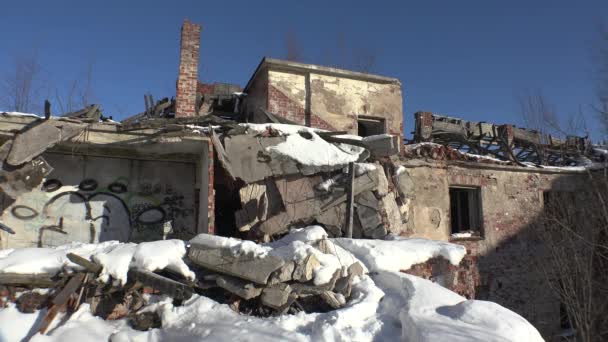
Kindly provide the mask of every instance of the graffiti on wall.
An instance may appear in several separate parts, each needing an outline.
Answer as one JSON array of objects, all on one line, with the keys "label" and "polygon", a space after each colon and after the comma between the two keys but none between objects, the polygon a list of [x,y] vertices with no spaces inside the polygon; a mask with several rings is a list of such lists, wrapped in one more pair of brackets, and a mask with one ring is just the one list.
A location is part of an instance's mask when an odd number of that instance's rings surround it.
[{"label": "graffiti on wall", "polygon": [[17,228],[16,232],[37,238],[37,246],[56,246],[74,241],[87,242],[99,242],[112,240],[125,241],[140,241],[161,239],[167,236],[184,236],[193,225],[194,209],[186,203],[184,196],[167,184],[143,182],[130,182],[128,178],[119,178],[107,184],[99,184],[97,179],[89,178],[81,181],[77,186],[64,184],[58,179],[48,179],[37,189],[19,199],[4,211],[1,220],[9,226]]}]

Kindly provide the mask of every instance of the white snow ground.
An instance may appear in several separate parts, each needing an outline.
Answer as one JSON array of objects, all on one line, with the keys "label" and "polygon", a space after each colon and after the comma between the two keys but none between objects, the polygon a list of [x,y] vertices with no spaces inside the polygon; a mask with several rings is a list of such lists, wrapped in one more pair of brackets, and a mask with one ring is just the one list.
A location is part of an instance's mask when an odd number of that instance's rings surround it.
[{"label": "white snow ground", "polygon": [[[174,307],[170,298],[151,295],[149,304],[141,310],[159,312],[163,328],[142,332],[131,329],[124,320],[106,321],[91,315],[86,303],[63,324],[60,316],[55,319],[47,335],[34,334],[35,328],[47,311],[43,310],[30,314],[21,313],[11,304],[0,311],[0,341],[19,341],[31,337],[31,341],[198,341],[411,341],[542,341],[540,334],[524,318],[492,302],[470,300],[429,281],[397,271],[441,254],[453,263],[458,264],[464,255],[462,247],[448,243],[419,239],[395,239],[390,241],[333,239],[337,256],[327,254],[318,271],[318,276],[335,267],[335,259],[346,265],[359,260],[372,272],[357,279],[350,299],[344,308],[326,313],[306,313],[264,318],[242,315],[231,310],[227,305],[218,303],[206,297],[195,295],[181,306]],[[122,269],[131,267],[152,270],[168,266],[189,277],[194,276],[183,263],[184,244],[177,240],[135,244],[111,242],[96,244],[75,244],[54,248],[0,251],[0,272],[50,272],[78,267],[65,258],[65,253],[72,252],[104,262],[104,274],[115,280],[124,281]],[[313,226],[294,231],[281,240],[257,247],[237,241],[205,236],[196,238],[190,242],[225,245],[245,252],[260,248],[259,253],[275,253],[296,258],[314,242],[327,236],[321,227]]]}]

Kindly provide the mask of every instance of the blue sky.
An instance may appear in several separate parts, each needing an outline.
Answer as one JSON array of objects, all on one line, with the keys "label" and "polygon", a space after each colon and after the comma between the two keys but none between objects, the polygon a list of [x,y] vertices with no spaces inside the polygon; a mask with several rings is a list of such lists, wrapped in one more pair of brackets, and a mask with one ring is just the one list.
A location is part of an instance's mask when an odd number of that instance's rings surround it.
[{"label": "blue sky", "polygon": [[[5,74],[11,67],[12,58],[36,52],[44,69],[45,91],[52,99],[55,89],[65,89],[70,81],[82,75],[88,63],[93,63],[94,101],[102,105],[106,114],[119,118],[140,112],[144,109],[143,94],[150,91],[156,98],[174,95],[177,70],[180,26],[185,17],[203,25],[199,78],[206,82],[219,81],[244,85],[263,56],[282,58],[286,55],[286,33],[294,32],[301,47],[304,61],[323,64],[331,56],[362,50],[376,55],[375,73],[399,78],[403,82],[405,130],[407,136],[412,129],[414,111],[425,110],[473,120],[521,123],[516,97],[524,91],[540,89],[561,115],[577,111],[580,107],[589,114],[588,123],[594,137],[599,136],[589,106],[594,100],[593,57],[598,27],[602,21],[608,22],[608,1],[315,1],[94,1],[23,1],[4,2],[0,14],[0,73]],[[346,49],[338,49],[342,41],[346,42]]]}]

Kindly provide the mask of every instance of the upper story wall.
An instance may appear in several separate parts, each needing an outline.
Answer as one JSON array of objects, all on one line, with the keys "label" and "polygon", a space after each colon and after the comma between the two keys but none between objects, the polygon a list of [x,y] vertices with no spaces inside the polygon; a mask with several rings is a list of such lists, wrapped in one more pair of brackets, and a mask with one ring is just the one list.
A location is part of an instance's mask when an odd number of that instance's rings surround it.
[{"label": "upper story wall", "polygon": [[263,120],[263,116],[257,115],[257,109],[263,105],[265,110],[299,124],[324,129],[346,131],[352,134],[358,134],[358,119],[375,119],[383,125],[383,131],[387,133],[402,136],[403,124],[403,115],[401,85],[399,80],[341,70],[275,60],[264,60],[245,90],[248,94],[245,107],[246,113],[250,119]]}]

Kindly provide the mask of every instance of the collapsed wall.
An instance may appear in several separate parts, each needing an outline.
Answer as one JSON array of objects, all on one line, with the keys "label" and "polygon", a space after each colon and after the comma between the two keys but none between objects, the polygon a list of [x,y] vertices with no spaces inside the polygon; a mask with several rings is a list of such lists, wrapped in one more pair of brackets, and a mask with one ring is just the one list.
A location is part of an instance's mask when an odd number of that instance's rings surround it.
[{"label": "collapsed wall", "polygon": [[209,232],[214,212],[207,209],[213,200],[210,184],[212,172],[212,149],[207,138],[181,127],[178,136],[174,127],[169,137],[165,129],[145,129],[138,132],[122,130],[116,123],[105,123],[78,118],[41,118],[31,115],[3,113],[0,117],[0,138],[3,142],[0,160],[0,196],[2,212],[0,218],[0,248],[37,247],[57,246],[72,242],[135,241],[148,241],[169,238],[187,239],[201,232]]}]

